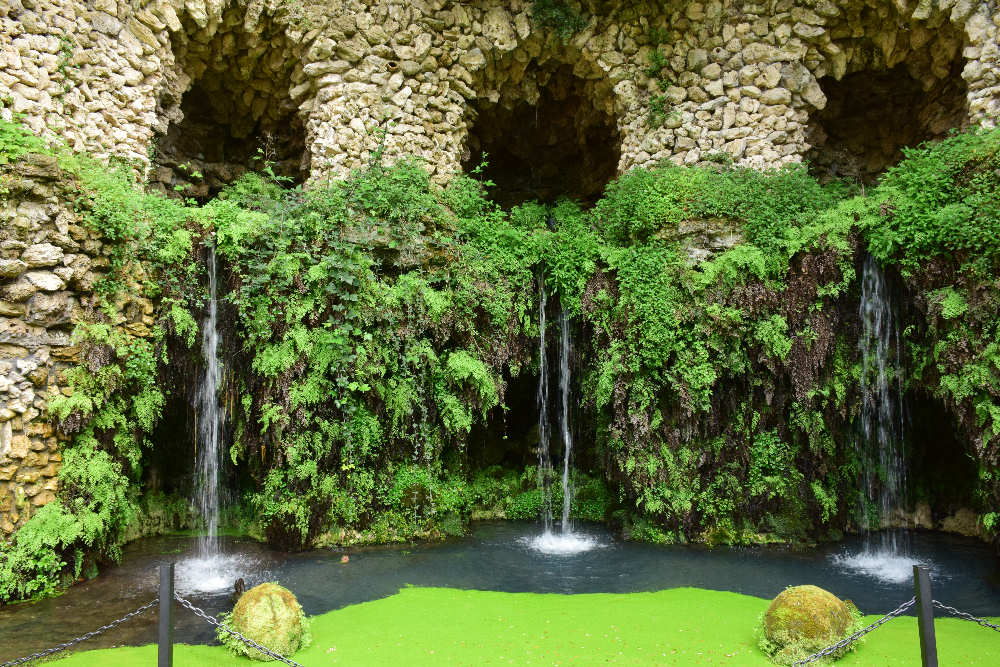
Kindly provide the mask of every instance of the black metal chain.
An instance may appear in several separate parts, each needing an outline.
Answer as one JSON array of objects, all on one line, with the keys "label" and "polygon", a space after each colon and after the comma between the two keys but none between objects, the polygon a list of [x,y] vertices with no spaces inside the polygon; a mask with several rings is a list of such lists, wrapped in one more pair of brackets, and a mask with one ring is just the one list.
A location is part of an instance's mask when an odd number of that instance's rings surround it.
[{"label": "black metal chain", "polygon": [[974,622],[980,625],[994,630],[1000,632],[1000,625],[993,624],[982,618],[976,617],[966,612],[961,611],[953,607],[944,604],[936,600],[932,600],[933,605],[960,618]]},{"label": "black metal chain", "polygon": [[37,653],[0,664],[0,667],[12,667],[16,665],[20,665],[67,649],[75,645],[95,637],[143,613],[158,604],[158,600],[154,600],[138,608],[122,617],[95,630],[56,646]]},{"label": "black metal chain", "polygon": [[234,637],[246,645],[274,659],[282,662],[292,667],[303,667],[303,666],[269,649],[246,637],[222,623],[179,595],[175,594],[175,599],[183,606],[212,625],[221,629]]},{"label": "black metal chain", "polygon": [[857,640],[876,629],[890,620],[900,615],[916,603],[915,596],[903,603],[898,607],[873,623],[832,645],[822,650],[803,659],[793,663],[793,667],[796,667],[814,662],[832,654]]}]

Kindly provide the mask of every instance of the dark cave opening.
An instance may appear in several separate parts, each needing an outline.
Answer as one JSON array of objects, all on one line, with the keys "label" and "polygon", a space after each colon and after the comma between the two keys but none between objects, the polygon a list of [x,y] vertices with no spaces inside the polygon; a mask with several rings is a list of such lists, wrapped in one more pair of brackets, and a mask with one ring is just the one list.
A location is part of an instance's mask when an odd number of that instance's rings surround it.
[{"label": "dark cave opening", "polygon": [[[539,388],[538,361],[537,356],[533,367],[515,377],[505,376],[506,388],[503,401],[506,410],[500,407],[493,410],[484,424],[475,424],[468,439],[468,459],[472,470],[482,470],[497,466],[505,470],[523,470],[529,466],[537,466],[539,453]],[[568,359],[569,378],[567,400],[570,434],[572,439],[571,470],[595,477],[604,477],[604,467],[596,446],[594,416],[587,407],[581,387],[585,360],[582,355],[582,346],[571,344]],[[561,432],[560,353],[560,333],[558,300],[553,298],[547,309],[546,350],[549,386],[547,406],[550,428],[549,452],[553,467],[561,472],[564,455],[564,444]],[[570,340],[580,340],[585,334],[578,322],[570,319]]]},{"label": "dark cave opening", "polygon": [[820,85],[827,98],[827,107],[812,114],[807,137],[813,148],[805,155],[813,172],[820,177],[845,179],[865,183],[874,183],[886,169],[899,161],[904,147],[913,147],[925,141],[943,138],[951,128],[964,128],[968,123],[966,85],[961,76],[961,62],[956,62],[949,77],[935,81],[929,88],[912,76],[904,64],[884,72],[862,71],[847,75],[838,81],[828,76],[819,80]]},{"label": "dark cave opening", "polygon": [[507,385],[504,400],[507,410],[498,407],[489,414],[487,423],[474,425],[468,439],[468,450],[469,462],[474,469],[484,469],[494,466],[499,466],[505,469],[521,470],[537,463],[538,427],[538,413],[536,400],[537,374],[523,373],[514,378],[506,377]]},{"label": "dark cave opening", "polygon": [[964,508],[977,508],[976,489],[979,477],[979,464],[960,437],[962,430],[954,417],[950,415],[940,401],[922,391],[915,391],[907,395],[908,413],[909,448],[911,500],[913,504],[926,503],[930,506],[935,523],[939,524],[942,519]]},{"label": "dark cave opening", "polygon": [[153,145],[151,184],[167,194],[204,201],[248,171],[264,171],[268,166],[286,185],[302,184],[309,175],[310,157],[307,149],[305,128],[298,104],[292,98],[293,81],[302,66],[287,31],[287,25],[268,13],[255,14],[240,6],[227,9],[216,27],[203,27],[186,17],[183,30],[170,35],[176,67],[165,70],[166,84],[158,101],[159,123]]},{"label": "dark cave opening", "polygon": [[483,96],[469,107],[472,117],[463,169],[468,172],[479,166],[485,153],[486,166],[481,176],[496,183],[489,193],[492,199],[506,209],[532,199],[550,203],[562,195],[589,205],[600,197],[607,182],[616,177],[621,143],[615,117],[596,105],[585,80],[574,76],[572,67],[565,65],[538,73],[541,80],[536,101],[501,97],[497,102]]},{"label": "dark cave opening", "polygon": [[154,182],[161,185],[164,191],[204,201],[248,171],[260,171],[269,165],[275,173],[291,184],[302,184],[308,175],[308,166],[305,160],[305,131],[296,113],[287,114],[274,121],[263,119],[253,121],[251,111],[243,107],[240,99],[221,90],[210,90],[211,81],[207,79],[196,83],[184,94],[180,108],[184,118],[178,123],[172,123],[156,145]]}]

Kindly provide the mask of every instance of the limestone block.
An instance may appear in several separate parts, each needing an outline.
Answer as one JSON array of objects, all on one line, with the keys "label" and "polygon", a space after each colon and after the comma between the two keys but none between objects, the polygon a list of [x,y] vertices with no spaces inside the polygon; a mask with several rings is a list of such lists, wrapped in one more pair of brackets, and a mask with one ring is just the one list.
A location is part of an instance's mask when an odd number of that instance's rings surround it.
[{"label": "limestone block", "polygon": [[[12,436],[7,454],[10,459],[21,460],[25,458],[31,450],[31,442],[29,438],[21,434],[17,434]],[[5,423],[10,424],[10,422]]]},{"label": "limestone block", "polygon": [[0,462],[8,460],[8,455],[12,447],[13,432],[11,423],[9,420],[5,420],[0,426]]},{"label": "limestone block", "polygon": [[122,30],[122,24],[116,17],[104,11],[91,11],[89,17],[89,21],[94,30],[113,37],[118,35]]},{"label": "limestone block", "polygon": [[40,507],[56,499],[53,491],[49,490],[43,490],[31,498],[31,504],[35,506]]},{"label": "limestone block", "polygon": [[501,7],[493,7],[486,12],[482,24],[482,33],[485,37],[493,42],[496,47],[502,51],[508,51],[514,49],[517,45],[517,32],[511,21],[511,17],[506,10]]},{"label": "limestone block", "polygon": [[38,289],[34,284],[23,276],[15,282],[4,286],[0,290],[0,296],[5,302],[18,303],[23,302],[30,298]]},{"label": "limestone block", "polygon": [[38,268],[55,266],[61,264],[64,257],[64,253],[62,249],[57,246],[50,243],[42,243],[28,246],[22,253],[20,260],[29,268]]},{"label": "limestone block", "polygon": [[766,105],[788,105],[791,101],[791,92],[784,88],[773,88],[763,92],[761,96],[761,101]]},{"label": "limestone block", "polygon": [[22,273],[27,269],[27,264],[23,261],[19,259],[12,259],[0,258],[0,278],[9,278],[16,277]]},{"label": "limestone block", "polygon": [[65,282],[54,273],[49,271],[31,271],[24,274],[24,278],[38,289],[51,292],[61,290],[65,288]]},{"label": "limestone block", "polygon": [[50,294],[40,292],[33,296],[27,305],[27,312],[25,316],[25,321],[31,324],[49,327],[72,323],[78,306],[76,299],[72,292],[58,292]]}]

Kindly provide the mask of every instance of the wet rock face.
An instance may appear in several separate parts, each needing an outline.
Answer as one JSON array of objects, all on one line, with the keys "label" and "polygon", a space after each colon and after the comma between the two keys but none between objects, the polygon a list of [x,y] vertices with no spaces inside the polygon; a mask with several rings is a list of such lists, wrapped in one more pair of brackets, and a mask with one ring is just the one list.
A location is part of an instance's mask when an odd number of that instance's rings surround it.
[{"label": "wet rock face", "polygon": [[[366,162],[382,140],[374,128],[385,127],[384,156],[390,161],[406,153],[421,156],[437,181],[445,182],[480,145],[494,141],[483,117],[502,107],[516,123],[532,110],[546,116],[544,91],[563,65],[571,69],[580,112],[571,119],[575,134],[557,141],[586,149],[587,168],[617,159],[616,172],[665,160],[693,165],[724,153],[739,165],[762,167],[800,161],[811,149],[824,169],[845,161],[833,153],[856,150],[842,136],[870,122],[853,105],[845,77],[863,88],[864,97],[879,97],[919,118],[913,133],[868,137],[861,150],[878,149],[879,155],[851,168],[863,177],[879,169],[892,144],[937,133],[940,124],[970,121],[991,124],[1000,116],[1000,14],[995,3],[958,0],[907,3],[890,0],[781,0],[771,3],[731,0],[663,4],[647,0],[571,3],[584,28],[564,36],[534,23],[530,3],[356,0],[333,3],[280,3],[275,0],[141,0],[137,1],[13,0],[0,7],[0,85],[10,101],[3,113],[21,112],[30,126],[100,156],[118,155],[146,169],[165,189],[203,196],[248,167],[255,167],[258,148],[294,178],[342,175]],[[570,189],[592,189],[573,176]],[[544,140],[525,131],[519,140]]]}]

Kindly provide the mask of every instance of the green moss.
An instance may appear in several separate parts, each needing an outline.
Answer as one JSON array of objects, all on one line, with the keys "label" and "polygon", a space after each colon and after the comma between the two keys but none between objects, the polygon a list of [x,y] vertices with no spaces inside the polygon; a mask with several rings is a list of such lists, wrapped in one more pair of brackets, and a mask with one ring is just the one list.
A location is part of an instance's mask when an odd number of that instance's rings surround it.
[{"label": "green moss", "polygon": [[[844,602],[824,589],[810,585],[788,587],[774,599],[763,616],[763,628],[760,634],[760,648],[778,665],[790,665],[841,640],[861,627],[861,615],[852,604]],[[831,655],[833,659],[839,658],[848,651],[857,649],[857,641]]]},{"label": "green moss", "polygon": [[[311,642],[309,622],[294,595],[287,589],[275,583],[265,583],[256,586],[245,592],[236,603],[232,612],[222,619],[223,623],[231,626],[233,630],[283,656],[289,657]],[[271,661],[275,659],[249,646],[220,628],[217,632],[218,639],[234,653],[260,661]]]}]

